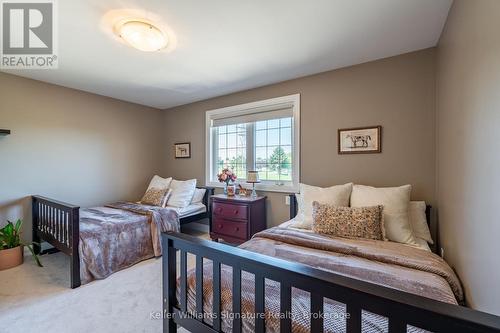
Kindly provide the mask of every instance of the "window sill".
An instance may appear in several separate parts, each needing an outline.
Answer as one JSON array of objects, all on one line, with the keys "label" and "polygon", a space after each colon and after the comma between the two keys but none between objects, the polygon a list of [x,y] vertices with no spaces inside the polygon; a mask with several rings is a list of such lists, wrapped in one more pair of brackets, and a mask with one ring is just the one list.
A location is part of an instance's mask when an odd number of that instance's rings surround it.
[{"label": "window sill", "polygon": [[[278,185],[262,183],[255,184],[256,191],[272,192],[283,193],[299,193],[299,188],[298,184],[296,185]],[[206,186],[218,188],[224,188],[224,184],[219,182],[206,182]],[[240,184],[246,189],[252,189],[252,183],[241,182]]]}]

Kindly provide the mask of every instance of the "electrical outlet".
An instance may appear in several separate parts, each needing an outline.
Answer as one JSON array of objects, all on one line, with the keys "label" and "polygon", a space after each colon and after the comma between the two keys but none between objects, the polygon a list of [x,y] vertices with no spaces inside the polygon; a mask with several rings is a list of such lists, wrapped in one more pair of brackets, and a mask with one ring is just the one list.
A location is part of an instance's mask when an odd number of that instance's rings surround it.
[{"label": "electrical outlet", "polygon": [[440,248],[440,254],[443,259],[444,259],[445,252],[444,248]]},{"label": "electrical outlet", "polygon": [[285,198],[285,204],[289,206],[290,204],[290,196],[286,195]]}]

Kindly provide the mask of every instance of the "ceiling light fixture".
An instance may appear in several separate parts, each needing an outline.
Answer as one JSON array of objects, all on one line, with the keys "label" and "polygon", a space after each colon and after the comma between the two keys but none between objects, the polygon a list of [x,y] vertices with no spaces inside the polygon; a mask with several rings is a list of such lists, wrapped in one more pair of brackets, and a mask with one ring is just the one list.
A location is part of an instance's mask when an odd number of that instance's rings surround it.
[{"label": "ceiling light fixture", "polygon": [[136,19],[131,19],[119,23],[115,28],[116,33],[129,45],[139,50],[147,52],[159,51],[167,46],[168,42],[168,37],[161,30],[151,23],[144,20]]}]

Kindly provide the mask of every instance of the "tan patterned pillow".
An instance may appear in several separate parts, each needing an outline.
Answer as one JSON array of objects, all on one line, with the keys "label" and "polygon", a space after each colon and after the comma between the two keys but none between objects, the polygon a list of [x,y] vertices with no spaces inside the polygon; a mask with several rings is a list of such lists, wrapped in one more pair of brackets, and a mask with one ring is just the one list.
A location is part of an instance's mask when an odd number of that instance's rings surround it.
[{"label": "tan patterned pillow", "polygon": [[332,235],[340,237],[353,238],[361,238],[379,240],[386,240],[384,227],[383,214],[383,206],[359,207],[339,207],[325,204],[321,204],[315,201],[313,204],[313,231],[317,233]]},{"label": "tan patterned pillow", "polygon": [[165,207],[165,206],[172,191],[171,189],[150,188],[146,192],[141,200],[141,204],[150,205],[154,206]]}]

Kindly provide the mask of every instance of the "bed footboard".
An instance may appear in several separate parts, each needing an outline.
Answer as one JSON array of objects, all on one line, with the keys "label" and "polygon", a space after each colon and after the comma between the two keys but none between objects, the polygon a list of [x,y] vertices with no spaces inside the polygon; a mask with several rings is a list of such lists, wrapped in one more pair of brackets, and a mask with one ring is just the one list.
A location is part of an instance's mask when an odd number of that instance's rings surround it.
[{"label": "bed footboard", "polygon": [[[79,244],[79,211],[80,207],[68,204],[40,196],[32,196],[32,214],[33,218],[32,235],[33,241],[39,244],[42,240],[48,242],[58,250],[70,256],[70,270],[71,288],[75,288],[81,285],[80,276],[80,265],[78,248]],[[34,250],[38,255],[41,251],[40,245],[34,245]]]},{"label": "bed footboard", "polygon": [[[255,313],[255,332],[265,332],[265,320],[263,315],[265,300],[265,279],[273,280],[280,283],[280,314],[291,314],[292,287],[310,292],[311,311],[310,320],[311,332],[323,332],[323,315],[324,297],[346,305],[346,333],[362,332],[363,311],[367,311],[388,318],[388,332],[406,332],[410,326],[434,332],[500,332],[500,318],[495,316],[466,308],[433,300],[393,289],[283,260],[178,233],[164,233],[162,236],[163,254],[163,332],[176,333],[178,324],[192,332],[221,332],[221,264],[231,266],[233,270],[232,297],[232,332],[241,332],[241,272],[245,271],[255,275]],[[187,311],[187,256],[188,252],[196,256],[196,296],[196,314]],[[212,313],[204,314],[203,306],[203,258],[213,262],[213,304]],[[280,316],[280,332],[291,332],[292,322],[291,315]],[[179,303],[176,299],[177,276],[180,276]],[[203,321],[204,315],[213,317],[213,324],[209,325]],[[180,265],[176,265],[179,257]]]}]

